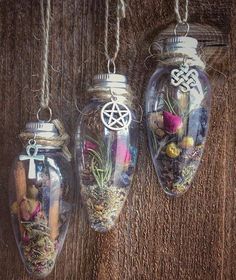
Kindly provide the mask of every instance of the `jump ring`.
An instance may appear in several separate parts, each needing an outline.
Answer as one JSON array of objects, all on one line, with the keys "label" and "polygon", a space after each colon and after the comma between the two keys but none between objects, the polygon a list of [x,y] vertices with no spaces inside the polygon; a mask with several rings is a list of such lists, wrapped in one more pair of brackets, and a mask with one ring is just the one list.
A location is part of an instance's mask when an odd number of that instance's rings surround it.
[{"label": "jump ring", "polygon": [[[52,109],[50,107],[44,108],[42,108],[40,107],[37,113],[37,120],[40,122],[46,122],[44,121],[49,122],[50,122],[52,118]],[[46,110],[46,108],[49,112],[49,116],[48,120],[44,120],[40,119],[40,114],[42,110]]]},{"label": "jump ring", "polygon": [[34,139],[30,139],[28,142],[29,145],[34,146],[36,145],[36,140]]},{"label": "jump ring", "polygon": [[112,90],[110,88],[111,100],[113,101],[117,101],[117,98]]}]

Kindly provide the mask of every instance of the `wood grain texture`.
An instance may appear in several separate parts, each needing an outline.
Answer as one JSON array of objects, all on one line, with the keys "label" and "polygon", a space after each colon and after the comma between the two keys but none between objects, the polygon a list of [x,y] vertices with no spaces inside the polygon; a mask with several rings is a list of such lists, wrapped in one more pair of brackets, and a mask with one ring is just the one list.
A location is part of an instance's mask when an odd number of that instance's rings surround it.
[{"label": "wood grain texture", "polygon": [[[216,0],[202,1],[192,0],[190,7],[191,22],[210,25],[219,29],[229,40],[229,46],[221,63],[213,66],[208,70],[212,83],[213,98],[210,130],[205,152],[200,169],[190,191],[180,199],[170,199],[160,189],[149,155],[145,130],[142,124],[140,132],[140,153],[137,171],[129,197],[117,226],[112,232],[105,234],[94,233],[88,226],[81,204],[78,185],[75,190],[74,212],[67,239],[54,271],[47,279],[114,280],[198,280],[236,280],[236,195],[235,186],[236,166],[236,110],[236,14],[230,13],[236,9],[236,1],[227,1]],[[0,279],[25,280],[29,278],[23,268],[15,243],[11,228],[8,204],[8,179],[11,163],[14,157],[22,148],[17,136],[27,120],[34,118],[38,108],[42,52],[40,38],[41,34],[39,0],[0,0],[0,7],[0,208]],[[52,105],[55,115],[63,120],[68,132],[73,136],[78,115],[75,105],[75,101],[81,109],[87,100],[86,89],[94,74],[104,71],[106,66],[103,47],[104,25],[104,0],[52,0],[52,18],[50,48],[50,88],[52,96]],[[144,61],[148,53],[148,47],[156,35],[174,21],[173,0],[128,0],[127,17],[122,23],[121,49],[117,64],[119,72],[126,74],[141,104],[143,102],[143,92],[153,69],[145,69]]]}]

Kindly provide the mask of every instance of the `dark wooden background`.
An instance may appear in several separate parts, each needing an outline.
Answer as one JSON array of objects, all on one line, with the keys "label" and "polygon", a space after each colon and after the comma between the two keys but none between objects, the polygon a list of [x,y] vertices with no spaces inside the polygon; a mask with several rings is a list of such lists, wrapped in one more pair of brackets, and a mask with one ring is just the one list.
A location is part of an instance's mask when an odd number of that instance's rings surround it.
[{"label": "dark wooden background", "polygon": [[[98,234],[89,229],[81,204],[78,185],[75,190],[75,211],[63,251],[52,274],[48,279],[113,280],[177,280],[198,279],[203,280],[236,279],[236,170],[235,166],[236,158],[236,92],[236,1],[224,0],[191,0],[190,5],[190,22],[205,24],[218,28],[228,39],[228,46],[221,58],[213,60],[209,72],[213,86],[213,98],[210,131],[201,167],[190,191],[180,199],[170,199],[160,189],[148,152],[146,134],[142,124],[140,134],[140,153],[137,171],[129,198],[117,226],[112,232],[105,234]],[[17,136],[27,120],[34,119],[38,108],[38,98],[40,83],[42,51],[40,37],[40,12],[38,0],[0,0],[0,192],[0,279],[29,279],[20,260],[11,228],[8,206],[8,180],[11,163],[14,157],[22,148]],[[103,54],[104,18],[104,0],[53,0],[50,48],[50,79],[54,116],[63,120],[69,133],[73,136],[76,120],[79,114],[75,106],[75,100],[80,108],[84,106],[86,98],[86,89],[95,73],[105,71],[105,58]],[[131,85],[142,104],[144,89],[153,69],[145,69],[144,60],[148,53],[148,46],[159,32],[175,21],[173,10],[173,0],[129,0],[126,19],[122,23],[121,50],[117,64],[119,72],[127,74]]]}]

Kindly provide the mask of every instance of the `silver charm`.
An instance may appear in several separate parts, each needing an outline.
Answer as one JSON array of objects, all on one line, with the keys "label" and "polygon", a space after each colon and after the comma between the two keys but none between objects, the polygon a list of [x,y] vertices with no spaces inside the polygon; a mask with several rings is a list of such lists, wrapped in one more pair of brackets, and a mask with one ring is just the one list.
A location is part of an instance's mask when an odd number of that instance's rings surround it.
[{"label": "silver charm", "polygon": [[35,140],[30,140],[28,146],[26,147],[26,151],[27,155],[20,155],[19,158],[20,161],[29,160],[29,165],[28,178],[31,179],[35,179],[36,177],[36,171],[35,160],[40,161],[44,161],[45,157],[44,155],[37,155],[38,151],[38,147],[36,144]]},{"label": "silver charm", "polygon": [[116,101],[111,100],[113,101],[106,103],[103,107],[101,111],[101,119],[103,123],[108,129],[117,131],[122,130],[128,127],[130,124],[132,120],[132,116],[130,110],[125,104],[116,102]]},{"label": "silver charm", "polygon": [[181,65],[179,69],[173,69],[171,72],[171,84],[176,87],[179,86],[181,91],[184,92],[189,92],[191,89],[192,88],[198,85],[199,81],[198,76],[198,72],[194,69],[189,70],[189,66],[187,65]]}]

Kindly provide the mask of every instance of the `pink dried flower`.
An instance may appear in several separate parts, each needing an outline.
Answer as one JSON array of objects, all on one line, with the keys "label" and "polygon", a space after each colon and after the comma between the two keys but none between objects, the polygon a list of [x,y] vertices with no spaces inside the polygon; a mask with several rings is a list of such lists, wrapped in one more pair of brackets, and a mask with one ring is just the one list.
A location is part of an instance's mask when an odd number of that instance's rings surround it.
[{"label": "pink dried flower", "polygon": [[41,210],[41,206],[40,202],[37,201],[32,199],[23,198],[19,205],[20,209],[20,214],[22,219],[26,221],[28,221],[33,220],[36,216]]},{"label": "pink dried flower", "polygon": [[121,142],[122,141],[117,141],[117,144],[115,148],[114,146],[116,153],[116,162],[119,164],[123,164],[128,165],[130,163],[131,159],[131,154],[128,147],[127,146],[123,141]]},{"label": "pink dried flower", "polygon": [[95,150],[97,147],[98,146],[94,143],[90,141],[86,140],[84,146],[85,152],[88,152],[90,150]]},{"label": "pink dried flower", "polygon": [[28,232],[24,232],[22,237],[22,241],[25,243],[29,243],[30,239],[27,233]]},{"label": "pink dried flower", "polygon": [[171,134],[175,134],[178,130],[179,129],[181,128],[183,124],[182,119],[180,116],[172,114],[172,113],[165,111],[163,112],[164,130],[167,132]]}]

